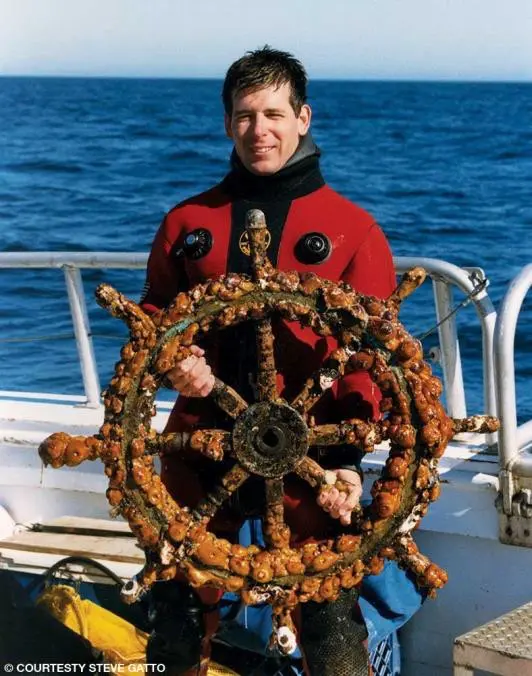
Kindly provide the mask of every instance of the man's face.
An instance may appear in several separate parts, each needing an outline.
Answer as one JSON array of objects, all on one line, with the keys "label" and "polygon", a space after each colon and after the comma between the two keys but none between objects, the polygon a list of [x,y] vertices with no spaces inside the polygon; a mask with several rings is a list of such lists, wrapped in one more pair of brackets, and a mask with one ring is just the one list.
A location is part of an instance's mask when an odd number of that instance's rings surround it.
[{"label": "man's face", "polygon": [[248,170],[257,175],[265,175],[274,174],[282,168],[294,153],[298,146],[300,137],[306,134],[310,125],[311,111],[308,105],[303,105],[299,114],[296,114],[290,103],[290,84],[284,83],[277,88],[273,86],[247,93],[244,91],[233,96],[233,108],[231,116],[225,115],[225,126],[227,134],[234,142],[236,151],[241,161]]}]

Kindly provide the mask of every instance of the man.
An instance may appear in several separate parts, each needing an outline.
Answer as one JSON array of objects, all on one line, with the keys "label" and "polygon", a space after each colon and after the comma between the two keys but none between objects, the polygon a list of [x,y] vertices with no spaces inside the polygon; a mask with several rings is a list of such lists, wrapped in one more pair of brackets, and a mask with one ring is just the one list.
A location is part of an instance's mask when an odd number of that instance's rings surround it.
[{"label": "man", "polygon": [[[313,272],[327,279],[345,281],[362,294],[386,298],[394,290],[395,278],[391,253],[387,241],[372,217],[327,186],[319,170],[319,151],[309,133],[311,113],[306,94],[307,77],[304,68],[292,55],[266,47],[247,54],[229,67],[223,88],[226,133],[234,142],[230,171],[219,185],[176,206],[167,214],[154,241],[149,261],[143,307],[150,312],[165,306],[181,291],[209,278],[215,278],[227,272],[249,273],[251,269],[245,234],[245,214],[252,207],[263,210],[271,236],[268,255],[275,268]],[[221,332],[212,343],[193,347],[193,355],[167,374],[170,384],[181,393],[168,423],[167,431],[190,429],[199,424],[227,425],[208,397],[216,375],[236,389],[249,401],[253,401],[252,375],[257,367],[253,334],[245,325]],[[285,480],[285,516],[295,542],[327,537],[334,529],[332,518],[347,525],[362,493],[356,457],[350,448],[337,448],[319,462],[333,470],[351,487],[348,493],[333,491],[316,505],[314,493],[295,476]],[[312,603],[302,605],[302,642],[311,676],[340,673],[338,664],[353,664],[349,676],[367,673],[367,659],[354,654],[364,632],[352,614],[355,597],[346,595],[335,604],[323,604],[326,615]],[[335,345],[334,340],[317,337],[311,330],[280,319],[274,324],[279,393],[289,401]],[[311,411],[318,422],[331,422],[349,417],[378,418],[379,392],[365,372],[350,374],[333,387]],[[215,480],[212,467],[203,458],[174,456],[163,459],[162,477],[168,487],[183,503],[193,506]],[[244,520],[261,512],[256,487],[245,485],[214,521],[216,532],[232,538]],[[335,659],[324,656],[325,636],[305,644],[305,627],[322,625],[335,645]],[[161,653],[172,651],[159,630],[158,643]],[[193,654],[182,660],[183,671],[194,663]],[[352,622],[352,633],[342,631]],[[342,612],[329,613],[331,606]],[[175,623],[167,631],[177,632]]]}]

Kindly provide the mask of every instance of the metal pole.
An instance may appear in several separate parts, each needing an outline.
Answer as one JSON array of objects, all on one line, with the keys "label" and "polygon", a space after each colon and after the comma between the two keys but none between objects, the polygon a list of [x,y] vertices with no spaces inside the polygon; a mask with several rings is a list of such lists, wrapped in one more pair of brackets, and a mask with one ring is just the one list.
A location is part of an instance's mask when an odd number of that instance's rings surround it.
[{"label": "metal pole", "polygon": [[496,381],[499,415],[501,423],[499,438],[501,469],[510,471],[519,454],[517,427],[514,352],[515,335],[518,317],[524,299],[532,283],[532,264],[526,266],[513,280],[501,304],[495,328],[495,349]]},{"label": "metal pole", "polygon": [[[484,397],[484,405],[485,413],[498,417],[498,410],[495,380],[494,351],[494,332],[497,315],[494,309],[492,313],[486,317],[484,322],[481,323],[482,334]],[[497,443],[499,432],[486,435],[486,441],[490,447]],[[487,299],[490,305],[492,302]]]},{"label": "metal pole", "polygon": [[77,267],[69,266],[63,266],[67,290],[80,364],[85,393],[87,398],[86,406],[90,408],[98,408],[100,401],[100,387],[95,356],[91,336],[90,325],[86,306],[82,280],[80,271]]},{"label": "metal pole", "polygon": [[[497,402],[495,380],[494,349],[494,333],[497,314],[485,287],[475,296],[474,303],[480,319],[482,335],[483,375],[484,412],[489,415],[498,416]],[[484,282],[486,278],[483,270],[479,268],[466,268],[472,283],[477,284]],[[486,443],[491,446],[497,443],[498,432],[485,435]]]},{"label": "metal pole", "polygon": [[[459,342],[457,334],[455,317],[451,316],[448,320],[438,327],[438,331],[441,350],[441,358],[448,414],[451,417],[462,418],[467,416],[465,395],[462,371]],[[435,300],[437,323],[453,310],[453,296],[452,289],[448,283],[434,278],[433,285]]]}]

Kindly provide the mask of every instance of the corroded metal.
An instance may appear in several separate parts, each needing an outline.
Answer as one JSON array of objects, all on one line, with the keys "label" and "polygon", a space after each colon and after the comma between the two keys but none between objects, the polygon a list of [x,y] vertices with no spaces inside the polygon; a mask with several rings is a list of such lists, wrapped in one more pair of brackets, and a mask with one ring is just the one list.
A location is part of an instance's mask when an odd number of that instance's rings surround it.
[{"label": "corroded metal", "polygon": [[315,372],[306,382],[301,392],[292,400],[291,405],[302,414],[307,413],[313,407],[326,391],[332,387],[335,381],[344,374],[346,365],[349,359],[349,354],[347,350],[343,348],[337,348],[332,353],[325,361],[322,367]]},{"label": "corroded metal", "polygon": [[101,453],[102,445],[100,440],[92,437],[72,436],[62,432],[57,432],[48,437],[40,446],[39,451],[45,462],[54,468],[58,468],[65,465],[72,467],[79,465],[83,461],[96,459]]},{"label": "corroded metal", "polygon": [[145,452],[150,453],[156,453],[162,456],[167,455],[177,454],[184,451],[192,451],[197,452],[213,460],[218,461],[222,460],[225,452],[229,451],[231,447],[231,437],[230,433],[223,430],[207,429],[201,429],[193,432],[178,432],[174,433],[158,434],[147,440],[145,444]]},{"label": "corroded metal", "polygon": [[250,475],[248,471],[237,463],[224,475],[219,483],[193,510],[193,515],[200,520],[211,518],[228,498],[248,479]]},{"label": "corroded metal", "polygon": [[375,445],[381,443],[384,437],[384,431],[386,426],[381,422],[374,423],[362,420],[352,419],[341,423],[320,425],[312,427],[309,431],[309,442],[310,446],[330,446],[348,444],[360,449],[367,453],[374,451]]},{"label": "corroded metal", "polygon": [[492,416],[485,416],[480,415],[462,419],[453,419],[453,426],[455,434],[464,432],[469,433],[492,433],[498,430],[499,426],[498,419]]},{"label": "corroded metal", "polygon": [[255,474],[270,478],[278,478],[291,471],[308,451],[308,428],[302,417],[286,403],[260,402],[249,407],[237,420],[233,429],[232,447],[235,455],[243,466]]},{"label": "corroded metal", "polygon": [[388,304],[398,305],[413,293],[426,279],[426,271],[420,267],[414,267],[406,272],[402,277],[399,284],[392,294],[388,299]]},{"label": "corroded metal", "polygon": [[[422,347],[397,320],[399,304],[422,282],[425,273],[418,268],[408,273],[388,300],[362,296],[345,284],[326,281],[313,274],[274,270],[266,256],[268,236],[263,214],[254,212],[248,216],[248,234],[253,267],[253,277],[231,273],[178,294],[168,308],[150,317],[112,288],[103,284],[97,291],[98,302],[129,324],[131,339],[121,350],[121,356],[104,396],[105,414],[102,426],[95,437],[73,437],[59,432],[46,439],[38,450],[44,462],[58,467],[101,458],[110,483],[106,495],[115,512],[125,517],[146,553],[146,566],[123,594],[130,603],[157,580],[166,580],[184,574],[193,586],[209,585],[225,591],[238,591],[246,603],[268,601],[273,606],[276,631],[288,626],[289,611],[299,602],[335,600],[341,590],[357,585],[364,575],[381,572],[385,558],[397,559],[432,596],[446,581],[446,574],[418,551],[410,535],[439,493],[438,462],[452,436],[459,432],[493,432],[498,426],[496,419],[480,416],[458,421],[448,418],[441,403],[442,385],[423,358]],[[157,435],[151,427],[155,393],[173,367],[191,354],[190,347],[215,328],[219,330],[247,321],[257,321],[259,356],[258,402],[249,404],[236,391],[217,379],[211,397],[234,422],[232,431],[209,429],[173,435]],[[347,493],[351,487],[313,460],[314,448],[343,444],[369,452],[382,440],[390,443],[390,453],[381,474],[371,488],[372,501],[333,539],[290,548],[290,534],[283,515],[283,475],[294,471],[320,494],[333,488]],[[275,316],[311,328],[317,335],[334,337],[339,345],[311,378],[290,405],[277,398],[270,317]],[[263,478],[266,501],[264,520],[267,548],[233,545],[206,530],[211,517],[252,473]],[[350,371],[365,371],[381,392],[383,419],[375,423],[350,418],[337,424],[314,425],[311,414],[314,404],[334,381]],[[154,454],[183,453],[197,452],[213,460],[234,463],[208,495],[191,509],[173,499],[155,471]]]},{"label": "corroded metal", "polygon": [[238,418],[248,407],[247,403],[234,389],[227,385],[217,378],[215,378],[215,381],[211,396],[219,407],[232,418]]},{"label": "corroded metal", "polygon": [[268,319],[258,320],[256,326],[257,358],[257,375],[256,379],[257,399],[260,401],[274,401],[278,398],[277,385],[277,373],[275,365],[274,350],[274,338],[272,329],[271,320]]},{"label": "corroded metal", "polygon": [[437,590],[441,588],[447,583],[448,579],[447,573],[437,565],[431,562],[429,558],[421,554],[411,536],[406,536],[399,538],[395,548],[395,554],[414,575],[419,586],[427,590],[429,596],[435,597]]},{"label": "corroded metal", "polygon": [[265,483],[266,501],[266,509],[264,521],[264,535],[268,544],[272,547],[279,548],[285,548],[289,547],[290,539],[290,531],[284,520],[284,491],[282,479],[267,479]]},{"label": "corroded metal", "polygon": [[99,286],[96,292],[96,296],[99,303],[106,307],[113,316],[124,321],[128,327],[132,336],[139,339],[146,339],[152,336],[154,332],[154,325],[150,317],[141,310],[138,305],[124,296],[108,285],[103,284]]},{"label": "corroded metal", "polygon": [[260,281],[265,279],[273,273],[274,269],[267,256],[267,250],[271,237],[266,225],[265,217],[263,212],[257,209],[251,209],[246,216],[246,230],[248,234],[251,261],[253,270],[253,277],[255,281]]}]

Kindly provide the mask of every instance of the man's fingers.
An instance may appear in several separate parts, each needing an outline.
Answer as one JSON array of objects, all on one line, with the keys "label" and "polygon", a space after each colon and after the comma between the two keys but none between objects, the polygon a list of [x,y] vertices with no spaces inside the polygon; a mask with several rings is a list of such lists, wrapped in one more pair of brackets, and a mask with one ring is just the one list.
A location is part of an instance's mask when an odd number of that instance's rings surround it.
[{"label": "man's fingers", "polygon": [[339,492],[338,498],[332,503],[331,508],[332,511],[339,512],[344,508],[346,501],[347,500],[349,496],[344,492]]},{"label": "man's fingers", "polygon": [[318,499],[318,503],[324,507],[330,509],[337,498],[339,494],[339,492],[336,488],[332,487],[327,490],[319,494]]},{"label": "man's fingers", "polygon": [[191,345],[189,349],[191,353],[195,356],[200,357],[204,356],[205,352],[203,349],[196,345]]},{"label": "man's fingers", "polygon": [[206,362],[204,358],[200,358],[195,366],[189,374],[190,378],[189,386],[197,392],[196,396],[204,396],[199,393],[206,387],[206,385],[213,380],[211,369]]},{"label": "man's fingers", "polygon": [[185,387],[190,380],[190,376],[188,372],[176,367],[171,370],[166,374],[167,378],[171,381],[174,387]]},{"label": "man's fingers", "polygon": [[208,396],[211,392],[214,386],[215,380],[213,375],[211,374],[207,380],[207,381],[200,391],[200,396],[204,397]]},{"label": "man's fingers", "polygon": [[331,487],[330,489],[319,494],[317,501],[322,506],[325,511],[329,511],[332,507],[339,495],[339,491],[335,487]]},{"label": "man's fingers", "polygon": [[359,503],[362,492],[361,480],[358,474],[352,470],[335,470],[337,478],[347,482],[349,491],[340,491],[334,486],[320,493],[317,499],[318,504],[334,518],[339,520],[344,525],[349,525],[351,522],[351,512]]},{"label": "man's fingers", "polygon": [[191,355],[181,361],[176,365],[175,370],[184,374],[190,373],[195,367],[200,359],[197,355]]},{"label": "man's fingers", "polygon": [[329,512],[331,518],[340,519],[346,525],[351,523],[351,512],[359,503],[359,493],[357,489],[348,494],[341,492],[333,488],[325,494],[321,496],[319,503],[325,511]]},{"label": "man's fingers", "polygon": [[167,372],[166,376],[169,381],[174,389],[179,390],[184,386],[184,376],[182,372],[175,368]]},{"label": "man's fingers", "polygon": [[346,500],[343,505],[342,510],[347,510],[351,511],[359,504],[361,496],[361,490],[358,489],[354,490],[348,495]]},{"label": "man's fingers", "polygon": [[197,377],[191,382],[190,387],[196,390],[199,394],[211,381],[211,373],[209,368],[208,370],[204,371]]},{"label": "man's fingers", "polygon": [[207,373],[210,374],[210,367],[206,364],[206,360],[202,357],[198,358],[196,362],[188,372],[191,379],[198,379],[202,377]]},{"label": "man's fingers", "polygon": [[214,377],[210,367],[203,356],[203,350],[196,346],[191,346],[191,352],[195,352],[179,363],[172,370],[167,373],[167,377],[170,381],[173,387],[183,395],[189,397],[203,397],[208,395],[211,391],[214,385]]},{"label": "man's fingers", "polygon": [[208,366],[199,376],[188,381],[181,392],[184,396],[191,397],[203,397],[209,395],[214,385],[215,379]]}]

